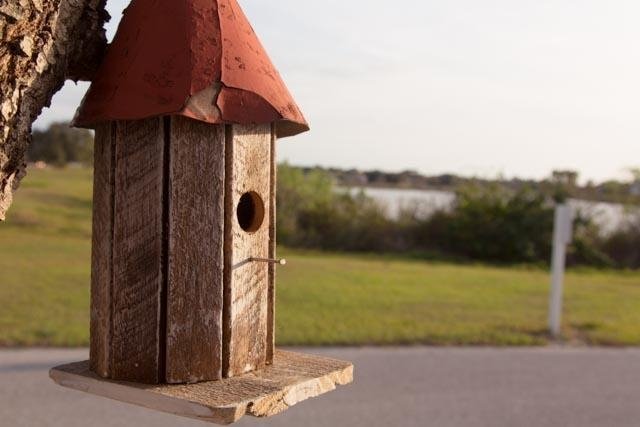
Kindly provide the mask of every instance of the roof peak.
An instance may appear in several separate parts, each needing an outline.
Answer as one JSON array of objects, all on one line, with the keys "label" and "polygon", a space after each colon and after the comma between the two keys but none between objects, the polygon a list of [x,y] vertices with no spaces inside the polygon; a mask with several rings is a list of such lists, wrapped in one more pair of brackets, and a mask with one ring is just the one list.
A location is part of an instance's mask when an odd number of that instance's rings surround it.
[{"label": "roof peak", "polygon": [[109,46],[104,60],[76,115],[74,125],[82,127],[91,127],[101,122],[116,120],[133,120],[162,115],[181,115],[210,123],[276,123],[279,137],[291,136],[308,130],[307,123],[236,0],[188,0],[176,1],[134,0],[125,10],[113,43]]}]

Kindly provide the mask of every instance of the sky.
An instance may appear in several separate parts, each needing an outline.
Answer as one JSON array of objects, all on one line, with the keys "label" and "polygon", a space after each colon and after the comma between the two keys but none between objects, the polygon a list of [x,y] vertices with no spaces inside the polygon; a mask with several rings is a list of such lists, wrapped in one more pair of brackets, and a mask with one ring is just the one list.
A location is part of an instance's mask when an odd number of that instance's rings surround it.
[{"label": "sky", "polygon": [[[577,169],[583,180],[626,179],[626,168],[640,166],[640,3],[636,0],[483,0],[333,0],[311,1],[289,0],[238,0],[310,124],[311,132],[279,142],[279,160],[306,166],[314,165],[392,171],[413,170],[426,174],[454,173],[467,176],[541,178],[549,175],[553,169]],[[70,120],[88,85],[69,83],[54,98],[51,108],[44,111],[35,126],[40,128],[55,120]],[[107,35],[112,38],[127,0],[109,0],[107,6],[112,16]]]}]

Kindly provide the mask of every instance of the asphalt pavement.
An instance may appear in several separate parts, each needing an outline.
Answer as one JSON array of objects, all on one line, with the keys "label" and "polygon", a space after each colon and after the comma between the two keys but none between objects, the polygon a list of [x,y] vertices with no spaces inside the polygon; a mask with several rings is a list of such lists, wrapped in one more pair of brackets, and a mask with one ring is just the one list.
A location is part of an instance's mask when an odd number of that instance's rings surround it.
[{"label": "asphalt pavement", "polygon": [[[502,349],[492,348],[416,348],[295,349],[353,361],[355,365],[355,382],[324,396],[304,402],[282,414],[266,420],[247,417],[235,425],[296,427],[343,426],[497,427],[504,426],[611,427],[640,426],[640,349],[562,348],[558,347]],[[87,350],[30,349],[26,350],[0,350],[0,426],[65,426],[205,427],[207,423],[177,417],[59,387],[48,378],[48,369],[53,366],[87,358]]]}]

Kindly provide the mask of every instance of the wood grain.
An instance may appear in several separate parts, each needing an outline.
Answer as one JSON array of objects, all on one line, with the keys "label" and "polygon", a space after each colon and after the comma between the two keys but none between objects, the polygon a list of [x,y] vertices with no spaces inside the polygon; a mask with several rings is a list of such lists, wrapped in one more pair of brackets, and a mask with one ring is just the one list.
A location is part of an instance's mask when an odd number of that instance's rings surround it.
[{"label": "wood grain", "polygon": [[143,120],[117,123],[116,141],[115,196],[115,207],[113,247],[112,321],[113,325],[111,337],[111,378],[148,383],[157,383],[160,378],[159,356],[161,349],[161,340],[159,332],[161,306],[163,237],[163,194],[164,142],[162,117]]},{"label": "wood grain", "polygon": [[[276,198],[277,176],[277,164],[276,145],[277,141],[276,128],[277,124],[272,124],[271,129],[271,145],[270,149],[271,153],[270,172],[269,227],[269,256],[272,260],[277,258],[276,247]],[[276,286],[276,264],[269,264],[268,269],[268,291],[267,314],[267,322],[266,363],[269,364],[273,363],[273,359],[275,344],[275,308]]]},{"label": "wood grain", "polygon": [[353,381],[353,365],[348,362],[317,356],[281,351],[275,351],[273,364],[259,371],[224,380],[188,385],[171,385],[149,386],[105,380],[92,373],[88,368],[88,362],[78,362],[54,368],[50,371],[50,377],[60,385],[81,391],[177,415],[220,424],[229,424],[237,421],[246,414],[261,417],[267,417],[277,414],[302,401],[333,390],[339,385],[345,385]]},{"label": "wood grain", "polygon": [[174,115],[171,119],[169,191],[169,231],[166,362],[166,382],[171,383],[191,383],[222,378],[222,316],[223,294],[224,170],[225,135],[224,126],[208,124]]},{"label": "wood grain", "polygon": [[[225,377],[237,376],[259,368],[265,365],[267,361],[269,304],[269,264],[256,262],[246,262],[250,257],[269,258],[270,214],[271,210],[267,205],[271,200],[271,125],[234,125],[227,127],[226,152],[225,244],[225,306],[224,315],[225,329],[223,363]],[[242,229],[237,219],[236,208],[242,195],[248,192],[257,192],[265,205],[265,215],[262,225],[257,231],[249,233]]]},{"label": "wood grain", "polygon": [[113,220],[114,210],[114,141],[115,123],[108,123],[97,127],[95,133],[93,199],[92,244],[91,296],[90,335],[90,353],[91,369],[99,375],[106,378],[110,375],[111,302],[112,263]]}]

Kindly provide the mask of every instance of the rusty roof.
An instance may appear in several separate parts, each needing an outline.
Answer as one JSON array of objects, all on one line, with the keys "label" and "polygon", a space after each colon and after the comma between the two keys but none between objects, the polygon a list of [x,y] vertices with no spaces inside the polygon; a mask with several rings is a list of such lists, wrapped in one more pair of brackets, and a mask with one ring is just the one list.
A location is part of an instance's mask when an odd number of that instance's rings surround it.
[{"label": "rusty roof", "polygon": [[308,125],[236,0],[134,0],[125,10],[116,35],[74,119],[74,125],[81,127],[92,127],[101,122],[116,120],[133,120],[162,115],[182,115],[213,124],[229,123],[277,123],[278,137],[290,136],[309,130]]}]

